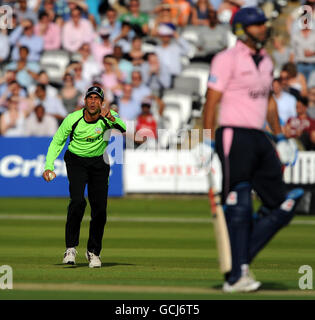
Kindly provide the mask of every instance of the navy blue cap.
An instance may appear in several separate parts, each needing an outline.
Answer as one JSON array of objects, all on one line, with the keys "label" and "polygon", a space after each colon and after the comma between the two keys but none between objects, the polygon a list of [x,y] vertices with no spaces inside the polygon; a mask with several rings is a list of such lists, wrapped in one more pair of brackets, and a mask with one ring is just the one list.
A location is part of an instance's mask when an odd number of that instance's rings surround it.
[{"label": "navy blue cap", "polygon": [[94,87],[90,87],[87,91],[85,97],[86,98],[91,94],[96,94],[100,96],[103,101],[104,99],[104,93],[102,89],[103,88],[101,88],[97,86],[92,86]]},{"label": "navy blue cap", "polygon": [[262,9],[261,9],[257,7],[244,7],[239,10],[234,16],[232,22],[232,27],[233,31],[237,36],[238,34],[237,33],[238,29],[247,27],[247,26],[264,23],[268,21]]}]

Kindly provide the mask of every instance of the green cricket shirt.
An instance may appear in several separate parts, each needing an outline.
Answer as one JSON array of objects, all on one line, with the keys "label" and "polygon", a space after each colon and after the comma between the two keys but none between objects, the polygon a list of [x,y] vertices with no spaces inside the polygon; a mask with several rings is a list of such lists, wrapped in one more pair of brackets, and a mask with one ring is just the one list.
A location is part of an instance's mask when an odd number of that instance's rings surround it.
[{"label": "green cricket shirt", "polygon": [[69,151],[81,157],[93,157],[103,155],[109,141],[104,141],[103,136],[106,130],[112,129],[116,129],[122,132],[126,132],[126,125],[119,117],[118,113],[112,110],[111,113],[115,118],[114,122],[102,117],[92,122],[87,122],[84,118],[85,109],[81,109],[70,114],[65,118],[55,134],[49,146],[46,158],[45,170],[54,170],[54,162],[64,147],[64,146],[69,135],[70,137],[70,142],[68,148]]}]

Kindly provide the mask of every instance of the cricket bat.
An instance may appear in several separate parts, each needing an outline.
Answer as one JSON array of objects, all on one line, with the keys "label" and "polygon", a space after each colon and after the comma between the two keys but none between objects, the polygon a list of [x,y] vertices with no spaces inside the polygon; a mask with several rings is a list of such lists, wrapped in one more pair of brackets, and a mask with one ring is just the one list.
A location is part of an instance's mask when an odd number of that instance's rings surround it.
[{"label": "cricket bat", "polygon": [[220,196],[218,192],[216,191],[214,183],[213,174],[210,169],[209,178],[210,185],[208,194],[211,210],[214,228],[219,260],[219,265],[221,273],[226,273],[232,270],[232,263],[230,241],[227,226],[223,209],[221,205]]}]

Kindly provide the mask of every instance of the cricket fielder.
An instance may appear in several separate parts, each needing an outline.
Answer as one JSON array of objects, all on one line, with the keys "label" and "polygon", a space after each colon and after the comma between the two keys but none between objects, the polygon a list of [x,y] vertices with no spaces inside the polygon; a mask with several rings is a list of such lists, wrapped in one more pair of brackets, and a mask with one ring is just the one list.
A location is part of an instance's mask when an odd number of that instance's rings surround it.
[{"label": "cricket fielder", "polygon": [[[278,157],[288,164],[294,162],[296,151],[295,147],[284,138],[279,123],[276,103],[270,94],[272,79],[273,65],[271,59],[263,47],[267,39],[268,30],[265,24],[267,20],[262,10],[256,7],[246,7],[241,9],[235,14],[232,24],[232,28],[238,39],[235,47],[223,51],[216,55],[212,62],[204,111],[204,129],[211,129],[211,136],[204,138],[203,144],[216,151],[220,159],[223,175],[221,201],[223,206],[230,240],[232,259],[232,266],[231,271],[225,274],[224,292],[247,292],[256,290],[260,287],[261,283],[255,280],[249,272],[249,265],[257,254],[280,229],[289,223],[292,218],[298,200],[303,194],[303,190],[297,189],[287,194],[282,177],[281,163]],[[258,220],[254,222],[251,195],[252,189],[256,192],[263,203]],[[277,138],[276,147],[264,131],[266,120]],[[220,109],[218,119],[218,128],[215,132],[216,107],[220,101]]]},{"label": "cricket fielder", "polygon": [[104,91],[99,87],[95,86],[88,89],[85,96],[85,108],[74,112],[68,115],[64,120],[53,138],[48,150],[43,178],[48,182],[55,176],[54,169],[54,162],[60,153],[64,146],[68,136],[70,136],[70,143],[64,157],[66,165],[69,183],[70,201],[68,210],[65,234],[66,250],[64,256],[63,263],[68,264],[75,264],[76,251],[75,247],[79,245],[79,236],[81,223],[87,203],[84,196],[85,185],[88,185],[88,197],[91,208],[91,217],[89,235],[87,246],[86,256],[89,262],[89,268],[101,267],[101,261],[99,256],[101,251],[103,234],[106,221],[106,217],[108,186],[108,181],[110,168],[108,164],[104,162],[103,155],[108,142],[103,139],[104,133],[106,130],[114,128],[124,133],[126,129],[124,122],[120,119],[117,113],[102,106],[104,99]]}]

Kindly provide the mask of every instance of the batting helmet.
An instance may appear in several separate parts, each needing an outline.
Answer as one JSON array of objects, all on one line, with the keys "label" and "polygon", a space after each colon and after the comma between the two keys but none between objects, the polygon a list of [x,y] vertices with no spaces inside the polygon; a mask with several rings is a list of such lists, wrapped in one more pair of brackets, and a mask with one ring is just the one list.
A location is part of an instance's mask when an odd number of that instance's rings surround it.
[{"label": "batting helmet", "polygon": [[104,99],[104,93],[102,89],[103,88],[101,88],[97,86],[92,86],[94,87],[90,87],[87,91],[85,95],[85,99],[86,98],[91,94],[96,94],[100,96],[103,101]]},{"label": "batting helmet", "polygon": [[264,13],[260,8],[256,7],[244,7],[239,10],[234,16],[232,22],[232,29],[234,34],[239,37],[243,36],[245,33],[245,29],[247,26],[264,23],[268,21]]}]

